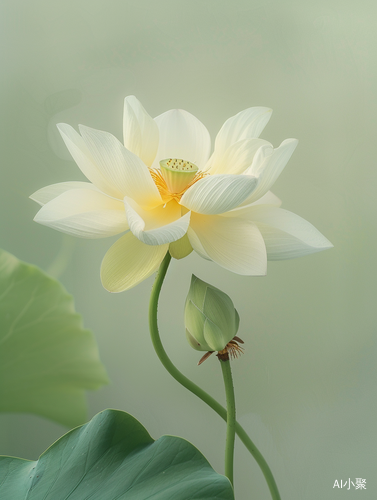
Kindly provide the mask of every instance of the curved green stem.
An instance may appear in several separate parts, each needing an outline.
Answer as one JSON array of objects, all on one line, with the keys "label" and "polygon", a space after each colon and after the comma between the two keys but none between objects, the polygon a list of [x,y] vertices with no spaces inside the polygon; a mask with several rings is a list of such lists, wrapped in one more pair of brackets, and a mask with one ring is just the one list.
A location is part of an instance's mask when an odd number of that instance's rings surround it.
[{"label": "curved green stem", "polygon": [[[206,392],[194,383],[179,371],[171,361],[163,347],[159,333],[157,319],[158,301],[161,289],[171,258],[170,254],[167,253],[158,270],[151,294],[149,306],[149,325],[152,342],[157,355],[165,368],[170,374],[176,380],[187,389],[198,397],[209,406],[226,422],[227,420],[227,414],[226,409]],[[236,421],[236,433],[257,462],[263,473],[269,488],[271,494],[272,500],[281,500],[277,486],[271,471],[267,463],[255,445],[239,423]]]},{"label": "curved green stem", "polygon": [[230,362],[229,360],[223,360],[219,359],[223,375],[226,396],[227,410],[227,426],[226,437],[225,460],[225,474],[233,486],[233,470],[234,454],[235,434],[236,414],[235,397]]}]

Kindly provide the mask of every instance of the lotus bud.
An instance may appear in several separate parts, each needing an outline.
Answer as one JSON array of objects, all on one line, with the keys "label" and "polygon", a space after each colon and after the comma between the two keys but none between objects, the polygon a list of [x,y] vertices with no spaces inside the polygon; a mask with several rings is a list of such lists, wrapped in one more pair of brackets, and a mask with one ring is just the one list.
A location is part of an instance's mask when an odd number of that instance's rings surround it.
[{"label": "lotus bud", "polygon": [[188,341],[193,348],[200,351],[221,351],[225,349],[235,336],[238,330],[239,324],[239,316],[230,297],[220,290],[206,283],[193,275],[185,306],[184,318],[186,330],[186,334]]}]

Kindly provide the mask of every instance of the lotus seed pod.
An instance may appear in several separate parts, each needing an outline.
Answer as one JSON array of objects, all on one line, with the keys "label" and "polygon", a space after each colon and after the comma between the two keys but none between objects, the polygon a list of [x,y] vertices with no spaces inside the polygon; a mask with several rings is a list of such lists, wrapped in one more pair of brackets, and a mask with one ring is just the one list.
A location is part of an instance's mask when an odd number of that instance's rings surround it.
[{"label": "lotus seed pod", "polygon": [[180,159],[171,158],[160,161],[161,174],[165,181],[168,188],[171,193],[181,193],[195,177],[198,171],[198,167],[191,162]]}]

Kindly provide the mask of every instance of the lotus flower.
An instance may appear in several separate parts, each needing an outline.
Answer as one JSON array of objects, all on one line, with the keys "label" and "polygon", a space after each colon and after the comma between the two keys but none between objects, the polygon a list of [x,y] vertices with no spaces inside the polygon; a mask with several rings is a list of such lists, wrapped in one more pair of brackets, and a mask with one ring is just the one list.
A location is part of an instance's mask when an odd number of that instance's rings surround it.
[{"label": "lotus flower", "polygon": [[123,123],[124,131],[124,145],[111,134],[79,125],[80,135],[68,124],[58,124],[59,131],[73,158],[89,182],[65,182],[48,186],[36,192],[30,197],[42,205],[34,220],[68,234],[85,238],[100,238],[125,233],[108,249],[101,266],[101,280],[107,291],[118,292],[129,289],[156,272],[168,250],[174,258],[183,258],[193,250],[203,257],[233,272],[243,275],[266,275],[267,259],[274,260],[292,258],[330,248],[332,244],[309,223],[298,216],[280,208],[281,201],[269,191],[288,161],[297,145],[297,139],[286,139],[277,149],[259,136],[271,116],[271,110],[263,107],[249,108],[228,119],[217,134],[212,155],[210,137],[206,128],[196,117],[184,110],[170,110],[153,119],[133,95],[125,99]]}]

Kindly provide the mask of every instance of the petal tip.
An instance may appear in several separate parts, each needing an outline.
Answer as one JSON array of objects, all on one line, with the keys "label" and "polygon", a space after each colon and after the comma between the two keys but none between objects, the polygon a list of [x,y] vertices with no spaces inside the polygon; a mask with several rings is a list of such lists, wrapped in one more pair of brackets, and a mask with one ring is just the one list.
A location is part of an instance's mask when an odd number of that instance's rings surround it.
[{"label": "petal tip", "polygon": [[286,144],[290,143],[291,144],[295,144],[295,148],[299,142],[299,140],[295,138],[288,138],[286,139],[282,142],[282,144]]},{"label": "petal tip", "polygon": [[59,123],[57,123],[56,126],[60,133],[65,133],[65,129],[69,128],[70,129],[74,128],[70,125],[66,123],[62,122]]}]

